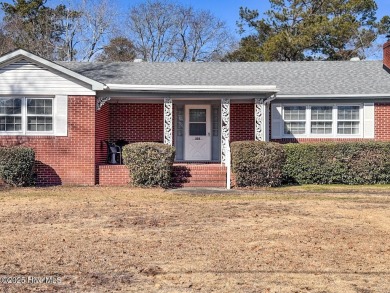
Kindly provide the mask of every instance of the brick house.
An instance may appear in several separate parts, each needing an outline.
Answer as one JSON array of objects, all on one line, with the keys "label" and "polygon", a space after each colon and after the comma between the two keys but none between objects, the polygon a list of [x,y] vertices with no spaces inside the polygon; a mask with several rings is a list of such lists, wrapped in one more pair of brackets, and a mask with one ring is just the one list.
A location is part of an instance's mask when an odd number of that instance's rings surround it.
[{"label": "brick house", "polygon": [[390,40],[384,46],[384,61],[231,63],[101,63],[51,62],[22,50],[17,50],[0,58],[0,146],[23,145],[34,147],[36,154],[36,168],[38,184],[45,185],[59,184],[104,185],[125,184],[129,178],[125,166],[107,164],[107,141],[123,140],[129,143],[144,141],[162,142],[176,146],[176,167],[189,170],[192,178],[181,185],[196,186],[223,186],[227,183],[225,166],[229,142],[244,140],[257,140],[285,142],[379,140],[390,140]]}]

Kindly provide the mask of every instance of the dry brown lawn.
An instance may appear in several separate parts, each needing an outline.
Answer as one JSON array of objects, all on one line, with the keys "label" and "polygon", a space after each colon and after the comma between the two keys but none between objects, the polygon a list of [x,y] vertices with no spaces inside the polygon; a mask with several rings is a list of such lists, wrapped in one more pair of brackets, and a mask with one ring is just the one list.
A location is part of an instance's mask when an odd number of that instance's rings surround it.
[{"label": "dry brown lawn", "polygon": [[311,187],[274,189],[255,191],[243,191],[233,194],[191,194],[153,189],[78,187],[7,189],[0,190],[0,275],[3,281],[5,276],[19,278],[53,276],[61,278],[60,284],[0,284],[0,288],[4,292],[196,292],[390,292],[390,187],[348,188],[336,187]]}]

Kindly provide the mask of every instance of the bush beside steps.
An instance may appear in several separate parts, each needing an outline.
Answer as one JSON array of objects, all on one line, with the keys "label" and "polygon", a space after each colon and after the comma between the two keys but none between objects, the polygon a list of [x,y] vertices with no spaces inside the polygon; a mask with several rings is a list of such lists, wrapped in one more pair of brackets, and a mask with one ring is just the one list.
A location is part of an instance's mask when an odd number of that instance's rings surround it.
[{"label": "bush beside steps", "polygon": [[125,165],[128,167],[131,175],[131,181],[134,186],[149,187],[157,186],[165,188],[169,187],[171,182],[171,175],[175,154],[175,147],[160,143],[146,142],[142,142],[140,143],[134,143],[124,146],[122,154]]},{"label": "bush beside steps", "polygon": [[236,179],[236,183],[238,187],[263,186],[269,186],[273,187],[280,186],[282,182],[283,174],[282,170],[285,160],[285,152],[282,145],[277,143],[269,143],[257,141],[240,141],[231,143],[232,169]]}]

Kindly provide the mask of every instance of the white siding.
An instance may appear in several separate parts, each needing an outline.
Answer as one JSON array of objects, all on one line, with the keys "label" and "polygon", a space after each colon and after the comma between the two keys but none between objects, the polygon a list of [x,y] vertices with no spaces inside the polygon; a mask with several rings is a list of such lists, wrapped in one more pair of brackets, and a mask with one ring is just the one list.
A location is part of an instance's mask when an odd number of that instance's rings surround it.
[{"label": "white siding", "polygon": [[0,95],[55,95],[59,94],[74,95],[95,95],[95,92],[91,90],[91,86],[75,80],[58,72],[53,72],[45,68],[24,59],[22,59],[0,68]]},{"label": "white siding", "polygon": [[282,138],[282,127],[283,123],[282,114],[282,109],[281,105],[277,104],[272,104],[271,107],[271,138]]}]

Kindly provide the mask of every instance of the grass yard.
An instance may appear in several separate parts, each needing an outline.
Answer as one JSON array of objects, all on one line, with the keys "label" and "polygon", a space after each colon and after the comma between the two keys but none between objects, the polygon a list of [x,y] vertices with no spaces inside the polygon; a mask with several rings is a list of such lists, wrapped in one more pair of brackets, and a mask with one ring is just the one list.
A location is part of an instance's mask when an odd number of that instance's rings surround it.
[{"label": "grass yard", "polygon": [[5,276],[22,278],[52,276],[61,278],[60,284],[0,284],[3,292],[230,292],[390,292],[390,187],[334,187],[294,187],[256,191],[240,191],[230,194],[190,194],[152,189],[62,187],[39,189],[0,189],[0,274],[3,282]]}]

